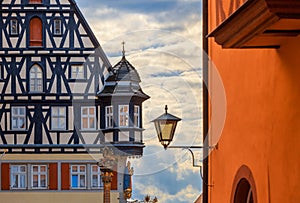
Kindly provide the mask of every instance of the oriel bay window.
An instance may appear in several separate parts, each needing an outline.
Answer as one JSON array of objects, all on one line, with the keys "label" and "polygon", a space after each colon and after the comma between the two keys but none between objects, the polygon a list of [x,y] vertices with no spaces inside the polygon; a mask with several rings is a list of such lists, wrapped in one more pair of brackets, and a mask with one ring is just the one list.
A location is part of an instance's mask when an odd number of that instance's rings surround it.
[{"label": "oriel bay window", "polygon": [[113,126],[113,106],[106,106],[105,109],[105,118],[106,128],[112,128]]},{"label": "oriel bay window", "polygon": [[119,127],[128,127],[129,125],[129,105],[119,105]]},{"label": "oriel bay window", "polygon": [[140,107],[136,105],[134,107],[134,116],[133,123],[134,127],[139,127],[140,123],[139,125],[140,115]]},{"label": "oriel bay window", "polygon": [[32,185],[31,185],[33,189],[46,189],[47,187],[47,165],[32,165]]},{"label": "oriel bay window", "polygon": [[14,189],[26,189],[27,184],[26,186],[27,179],[26,177],[27,173],[26,169],[26,165],[12,165],[11,168],[11,188]]},{"label": "oriel bay window", "polygon": [[81,129],[84,130],[96,130],[96,109],[93,105],[93,107],[81,107]]}]

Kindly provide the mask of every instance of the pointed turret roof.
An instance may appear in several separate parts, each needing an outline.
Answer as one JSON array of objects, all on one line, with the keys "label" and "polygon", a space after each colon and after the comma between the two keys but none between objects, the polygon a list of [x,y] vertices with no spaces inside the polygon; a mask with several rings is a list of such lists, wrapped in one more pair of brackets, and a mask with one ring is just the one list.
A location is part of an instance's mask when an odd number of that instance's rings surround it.
[{"label": "pointed turret roof", "polygon": [[151,98],[143,92],[139,84],[141,81],[140,77],[137,71],[133,65],[127,60],[125,55],[124,44],[125,44],[123,41],[123,55],[121,60],[114,66],[111,69],[109,77],[105,80],[105,84],[102,90],[102,91],[99,92],[98,96],[117,96],[115,95],[124,96],[137,96],[146,99]]}]

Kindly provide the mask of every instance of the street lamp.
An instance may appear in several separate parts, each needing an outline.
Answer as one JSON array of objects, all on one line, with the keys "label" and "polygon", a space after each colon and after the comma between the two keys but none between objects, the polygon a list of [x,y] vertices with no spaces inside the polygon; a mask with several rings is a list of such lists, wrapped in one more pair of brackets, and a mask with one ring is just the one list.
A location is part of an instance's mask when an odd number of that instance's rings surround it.
[{"label": "street lamp", "polygon": [[165,113],[160,116],[151,122],[154,122],[158,138],[161,143],[164,147],[166,150],[167,148],[173,139],[174,134],[177,124],[181,119],[167,112],[168,108],[166,104],[165,109]]},{"label": "street lamp", "polygon": [[165,113],[152,121],[154,123],[159,141],[163,146],[165,149],[170,148],[177,148],[186,149],[190,151],[192,155],[193,161],[193,166],[196,167],[202,167],[195,164],[195,160],[193,151],[190,149],[201,149],[206,148],[211,149],[215,147],[213,146],[206,146],[208,147],[202,146],[169,146],[170,144],[173,140],[174,135],[177,124],[181,119],[167,112],[168,108],[166,104],[165,109]]}]

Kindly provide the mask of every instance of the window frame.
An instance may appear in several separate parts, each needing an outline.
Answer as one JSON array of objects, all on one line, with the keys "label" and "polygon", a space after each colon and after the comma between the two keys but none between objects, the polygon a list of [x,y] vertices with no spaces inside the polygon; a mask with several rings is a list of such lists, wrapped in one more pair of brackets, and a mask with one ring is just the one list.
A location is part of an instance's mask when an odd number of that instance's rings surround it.
[{"label": "window frame", "polygon": [[[70,188],[73,189],[87,189],[87,166],[83,164],[71,164],[70,167]],[[75,186],[73,186],[73,175],[76,176],[77,176],[77,187]],[[81,187],[80,184],[81,176],[84,176],[84,186]],[[80,167],[84,167],[84,172],[82,172],[80,171]],[[75,167],[78,169],[75,171],[73,171],[73,167]]]},{"label": "window frame", "polygon": [[[92,130],[96,130],[97,128],[97,118],[96,113],[97,115],[96,108],[95,106],[82,106],[81,109],[81,130],[92,131]],[[83,119],[87,118],[85,119],[87,119],[87,123],[88,127],[86,128],[85,129],[83,123],[84,123]],[[89,127],[91,126],[90,119],[92,118],[94,119],[93,122],[94,127],[93,128]],[[94,113],[92,117],[90,114],[90,109],[94,109],[93,110]],[[83,114],[84,108],[85,110],[86,108],[88,113],[85,115]]]},{"label": "window frame", "polygon": [[[31,166],[31,188],[34,189],[48,189],[48,166],[46,165],[34,164],[32,165]],[[38,180],[37,178],[38,186],[34,186],[34,176],[37,176]],[[45,184],[44,186],[41,184],[42,182],[41,176],[45,176]],[[38,169],[38,171],[36,172],[33,171],[34,167],[37,167]],[[41,171],[42,166],[43,167],[45,167],[45,171]]]},{"label": "window frame", "polygon": [[[11,130],[20,131],[24,131],[27,129],[26,122],[27,124],[26,119],[27,118],[26,111],[26,107],[20,106],[12,106],[11,109]],[[16,129],[13,125],[14,122],[13,121],[16,116],[17,120],[17,124],[19,124],[19,119],[22,118],[24,119],[24,125],[23,123],[24,127],[22,128],[17,127]],[[20,114],[20,109],[23,109],[24,113],[24,115]],[[14,115],[14,109],[18,109],[16,115]]]},{"label": "window frame", "polygon": [[[91,164],[90,167],[90,185],[91,189],[100,189],[104,188],[104,184],[101,177],[101,170],[99,166],[95,164]],[[93,181],[94,180],[93,177],[96,176],[97,178],[97,186],[94,186]],[[96,168],[97,166],[97,171],[93,171],[93,168]]]},{"label": "window frame", "polygon": [[[60,18],[54,18],[53,23],[53,35],[56,36],[61,36],[63,32],[62,21],[62,19]],[[57,31],[57,27],[55,26],[57,26],[56,22],[59,22],[59,32],[55,32]]]},{"label": "window frame", "polygon": [[[140,126],[140,106],[138,105],[134,105],[134,110],[133,115],[134,113],[133,118],[133,126],[139,128]],[[137,113],[136,111],[137,108]]]},{"label": "window frame", "polygon": [[[67,128],[67,108],[64,106],[52,106],[51,109],[51,130],[66,130]],[[61,123],[60,122],[61,119],[64,119],[64,126],[62,127],[60,127]],[[55,115],[53,110],[54,109],[57,108],[57,113],[59,114]],[[55,127],[54,128],[54,124],[56,123],[59,125]],[[63,109],[63,113],[61,113],[61,109]],[[55,120],[53,119],[57,119],[57,122],[53,121]]]},{"label": "window frame", "polygon": [[[118,126],[121,127],[129,127],[129,118],[130,120],[129,111],[129,105],[118,105]],[[121,113],[122,108],[123,110],[125,106],[127,108],[127,112],[122,111]],[[125,119],[125,126],[123,120]]]},{"label": "window frame", "polygon": [[[10,18],[9,27],[9,32],[11,36],[18,36],[19,34],[19,23],[17,18],[12,18],[11,20]],[[15,32],[13,32],[13,31],[13,22],[15,22],[15,27],[16,25]]]},{"label": "window frame", "polygon": [[[44,79],[43,70],[40,65],[35,64],[30,68],[29,73],[29,92],[32,93],[40,93],[44,92],[44,84],[43,86]],[[32,73],[34,74],[34,78],[32,78]],[[38,77],[39,73],[41,77],[40,78]],[[31,71],[33,70],[34,72]],[[40,80],[40,85],[39,83]],[[33,86],[33,90],[32,88]],[[40,87],[40,91],[39,89]]]},{"label": "window frame", "polygon": [[105,127],[108,128],[113,128],[114,126],[113,107],[112,105],[110,106],[105,106]]},{"label": "window frame", "polygon": [[[11,165],[10,168],[10,179],[11,177],[10,184],[10,188],[13,190],[22,190],[27,189],[27,166],[23,164],[19,165]],[[18,184],[17,182],[17,187],[14,187],[14,183],[15,183],[13,176],[14,177],[16,176],[18,177],[17,180]],[[21,185],[21,180],[23,179],[19,177],[23,176],[24,176],[24,187],[20,187]],[[19,169],[22,167],[26,168],[25,169],[25,171],[23,172]],[[13,167],[17,167],[17,171],[15,172],[13,171]]]},{"label": "window frame", "polygon": [[[75,64],[71,64],[70,67],[69,79],[74,80],[85,80],[86,78],[86,73],[84,64],[80,63],[73,63]],[[78,70],[79,67],[82,68],[82,71],[79,72]],[[78,73],[80,73],[80,76],[82,77],[78,77]],[[74,73],[73,69],[76,68],[76,70]],[[75,74],[77,75],[74,75]]]}]

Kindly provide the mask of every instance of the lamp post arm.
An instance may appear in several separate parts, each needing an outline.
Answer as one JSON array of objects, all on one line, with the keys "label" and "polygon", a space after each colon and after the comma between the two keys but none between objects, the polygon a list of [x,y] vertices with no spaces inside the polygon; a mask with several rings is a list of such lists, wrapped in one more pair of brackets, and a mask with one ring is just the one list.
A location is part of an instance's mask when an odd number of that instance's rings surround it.
[{"label": "lamp post arm", "polygon": [[[195,157],[193,152],[192,149],[202,149],[204,148],[209,149],[213,149],[216,147],[214,146],[206,146],[208,147],[200,146],[169,146],[166,148],[181,149],[185,149],[189,151],[190,151],[191,155],[192,155],[193,163],[193,167],[200,167],[200,171],[202,166],[200,165],[196,165],[195,161]],[[201,177],[202,179],[202,176]]]},{"label": "lamp post arm", "polygon": [[205,148],[209,149],[213,149],[216,147],[214,146],[206,146],[208,147],[202,146],[169,146],[166,148],[175,148],[179,149],[177,148],[182,149],[201,149]]}]

